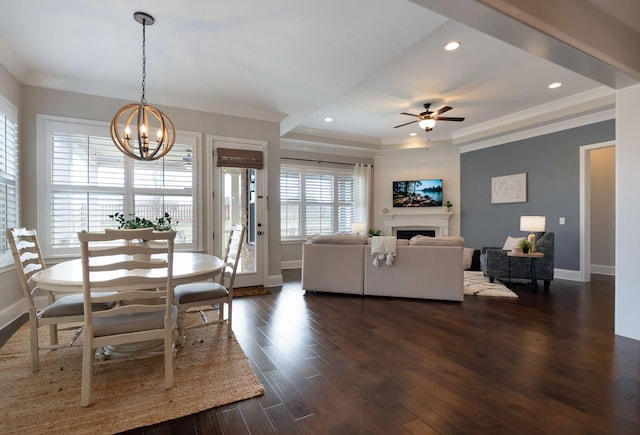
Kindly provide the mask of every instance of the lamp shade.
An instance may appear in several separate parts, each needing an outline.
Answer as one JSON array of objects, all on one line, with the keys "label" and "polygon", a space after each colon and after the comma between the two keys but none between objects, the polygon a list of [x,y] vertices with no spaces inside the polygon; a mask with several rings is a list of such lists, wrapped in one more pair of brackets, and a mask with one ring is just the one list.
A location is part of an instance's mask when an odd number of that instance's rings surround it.
[{"label": "lamp shade", "polygon": [[358,233],[365,232],[366,230],[366,224],[363,222],[352,223],[352,230],[354,233]]},{"label": "lamp shade", "polygon": [[545,231],[546,220],[545,216],[520,216],[520,231],[539,232]]}]

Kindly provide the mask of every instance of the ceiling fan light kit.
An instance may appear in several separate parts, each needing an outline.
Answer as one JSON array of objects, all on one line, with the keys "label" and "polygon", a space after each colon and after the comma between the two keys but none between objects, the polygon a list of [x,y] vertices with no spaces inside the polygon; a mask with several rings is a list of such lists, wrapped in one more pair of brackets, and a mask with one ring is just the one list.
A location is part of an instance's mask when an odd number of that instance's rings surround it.
[{"label": "ceiling fan light kit", "polygon": [[465,117],[443,117],[439,115],[454,109],[449,106],[445,106],[435,111],[429,111],[431,103],[425,103],[423,106],[425,111],[418,114],[403,112],[401,114],[418,118],[416,120],[401,124],[394,127],[397,128],[412,124],[417,122],[419,126],[427,132],[432,130],[436,123],[436,121],[454,121],[459,122],[464,121]]},{"label": "ceiling fan light kit", "polygon": [[423,129],[426,131],[428,131],[432,130],[436,123],[435,119],[428,118],[430,119],[424,119],[420,121],[419,121],[418,125]]},{"label": "ceiling fan light kit", "polygon": [[145,89],[146,72],[145,29],[147,25],[153,25],[155,21],[151,15],[143,12],[134,12],[134,19],[143,26],[142,55],[142,92],[140,104],[128,104],[118,110],[111,123],[111,137],[116,147],[124,154],[132,159],[150,161],[162,158],[171,150],[175,141],[175,130],[172,122],[162,111],[146,102]]}]

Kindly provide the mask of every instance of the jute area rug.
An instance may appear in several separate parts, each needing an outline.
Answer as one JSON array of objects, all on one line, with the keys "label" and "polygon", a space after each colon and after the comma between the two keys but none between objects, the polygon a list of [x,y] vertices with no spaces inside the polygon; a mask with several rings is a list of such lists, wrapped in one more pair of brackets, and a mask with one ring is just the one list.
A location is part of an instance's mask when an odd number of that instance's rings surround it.
[{"label": "jute area rug", "polygon": [[270,294],[271,292],[265,287],[260,285],[258,286],[242,287],[238,288],[234,288],[234,298],[253,296]]},{"label": "jute area rug", "polygon": [[[242,349],[234,337],[227,339],[225,325],[216,325],[188,330],[184,347],[178,350],[175,360],[174,387],[168,390],[164,389],[163,357],[158,357],[103,366],[95,369],[91,405],[85,408],[80,406],[82,346],[40,352],[40,372],[31,373],[28,325],[23,325],[0,350],[0,382],[2,393],[0,397],[0,433],[7,434],[55,433],[62,434],[114,433],[154,424],[263,394],[264,388],[254,374]],[[48,328],[41,328],[40,340],[48,342]]]},{"label": "jute area rug", "polygon": [[513,298],[518,298],[518,295],[499,282],[490,283],[488,278],[484,276],[483,272],[479,271],[470,271],[464,270],[464,295],[500,297]]}]

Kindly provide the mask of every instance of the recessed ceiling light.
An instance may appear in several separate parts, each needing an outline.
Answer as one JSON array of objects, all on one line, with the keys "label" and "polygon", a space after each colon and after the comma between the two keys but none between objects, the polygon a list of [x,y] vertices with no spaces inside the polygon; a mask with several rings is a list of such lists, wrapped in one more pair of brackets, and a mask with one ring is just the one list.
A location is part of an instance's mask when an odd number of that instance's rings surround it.
[{"label": "recessed ceiling light", "polygon": [[417,136],[417,133],[413,132],[414,133],[410,133],[410,136]]},{"label": "recessed ceiling light", "polygon": [[333,120],[333,118],[329,117],[325,117],[324,120],[326,122],[332,122]]},{"label": "recessed ceiling light", "polygon": [[553,89],[558,88],[562,86],[562,83],[558,82],[554,82],[554,83],[549,84],[548,88]]},{"label": "recessed ceiling light", "polygon": [[448,43],[447,43],[444,48],[448,51],[452,51],[457,49],[460,47],[460,43],[456,41],[452,41]]}]

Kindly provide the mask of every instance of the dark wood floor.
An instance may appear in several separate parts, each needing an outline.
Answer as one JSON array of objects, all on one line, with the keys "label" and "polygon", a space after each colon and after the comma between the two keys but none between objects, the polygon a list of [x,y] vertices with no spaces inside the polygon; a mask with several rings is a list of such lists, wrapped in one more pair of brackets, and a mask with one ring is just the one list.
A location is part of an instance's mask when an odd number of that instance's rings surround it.
[{"label": "dark wood floor", "polygon": [[266,395],[136,431],[130,434],[298,434],[409,434],[633,434],[640,433],[640,342],[613,335],[614,278],[594,274],[591,284],[554,280],[549,293],[523,285],[511,287],[521,296],[516,300],[467,296],[462,303],[320,294],[302,294],[298,271],[287,271],[282,289],[276,289],[269,295],[234,300],[234,332],[266,390]]}]

